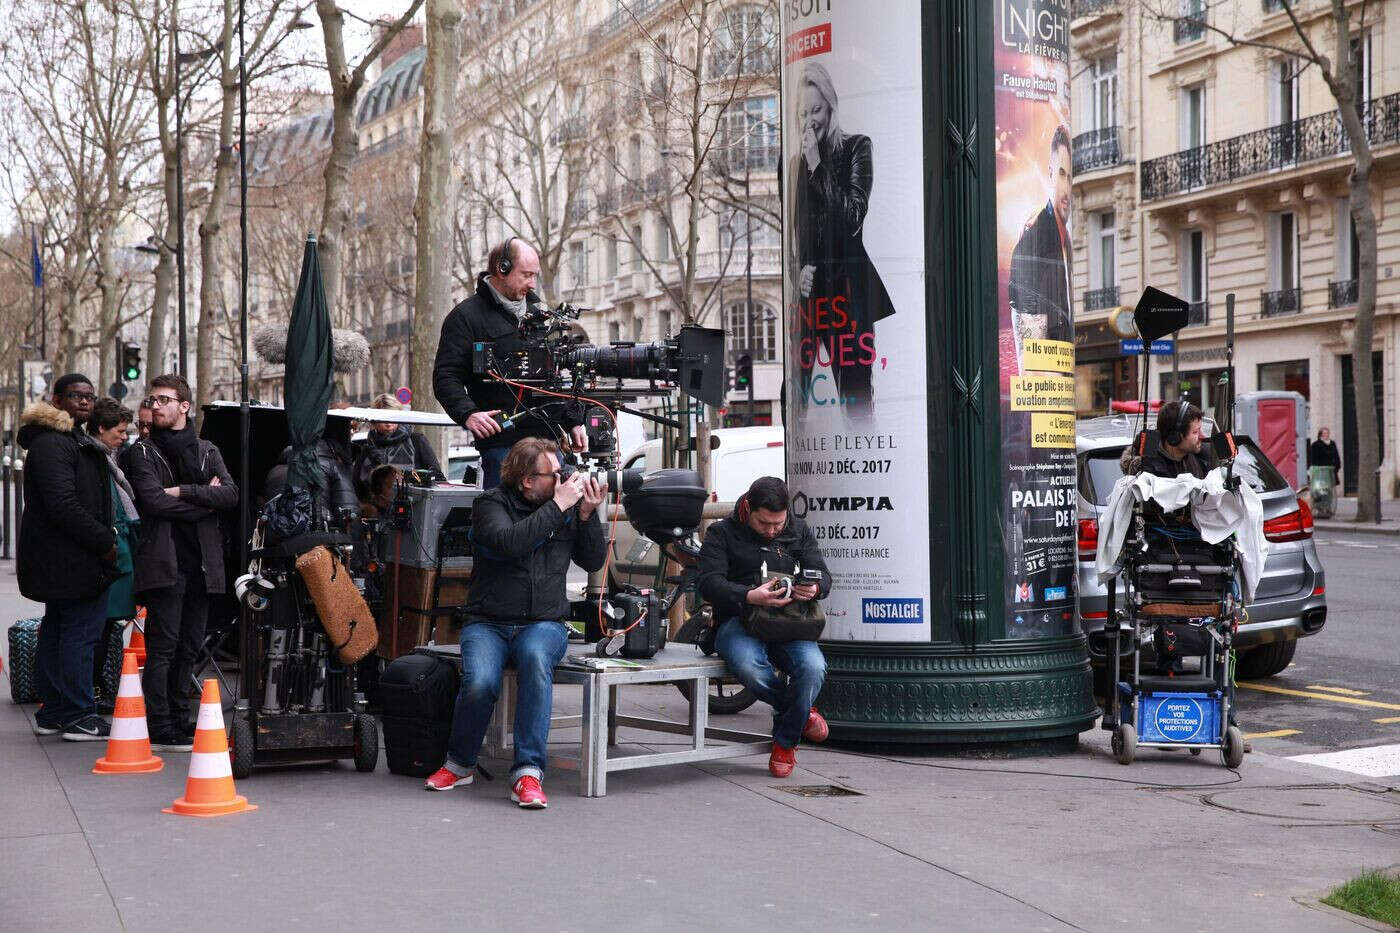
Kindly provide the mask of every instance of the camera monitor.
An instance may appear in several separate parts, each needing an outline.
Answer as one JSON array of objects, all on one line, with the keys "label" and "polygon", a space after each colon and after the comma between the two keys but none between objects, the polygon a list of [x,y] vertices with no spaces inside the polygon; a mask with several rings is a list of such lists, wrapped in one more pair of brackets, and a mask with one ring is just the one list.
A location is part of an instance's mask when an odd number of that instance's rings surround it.
[{"label": "camera monitor", "polygon": [[696,325],[684,325],[677,338],[676,366],[678,385],[682,392],[712,407],[723,406],[725,393],[724,330]]}]

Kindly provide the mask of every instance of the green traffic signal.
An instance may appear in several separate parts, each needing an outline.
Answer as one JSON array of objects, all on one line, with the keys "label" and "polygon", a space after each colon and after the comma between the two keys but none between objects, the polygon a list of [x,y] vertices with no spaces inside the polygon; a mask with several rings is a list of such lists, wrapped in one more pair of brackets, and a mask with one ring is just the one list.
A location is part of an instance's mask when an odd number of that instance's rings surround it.
[{"label": "green traffic signal", "polygon": [[135,381],[140,379],[142,371],[141,366],[141,348],[135,344],[126,344],[123,348],[123,373],[125,381]]},{"label": "green traffic signal", "polygon": [[734,369],[734,383],[736,388],[747,388],[752,381],[753,365],[752,355],[742,354],[736,358]]}]

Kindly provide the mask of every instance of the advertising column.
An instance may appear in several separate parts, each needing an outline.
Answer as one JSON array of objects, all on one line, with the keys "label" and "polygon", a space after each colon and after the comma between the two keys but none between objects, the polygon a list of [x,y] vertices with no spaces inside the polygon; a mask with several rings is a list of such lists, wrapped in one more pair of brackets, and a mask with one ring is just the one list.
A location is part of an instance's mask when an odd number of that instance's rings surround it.
[{"label": "advertising column", "polygon": [[928,586],[928,432],[926,394],[922,111],[920,5],[916,0],[886,0],[872,16],[872,6],[855,0],[801,0],[783,3],[784,292],[787,330],[787,472],[794,489],[792,511],[812,527],[833,577],[824,640],[926,641],[930,638]]},{"label": "advertising column", "polygon": [[1073,633],[1076,587],[1076,506],[1074,336],[1072,299],[1070,91],[1069,87],[1068,0],[1013,3],[997,2],[993,87],[996,125],[996,214],[1003,481],[1002,516],[1006,566],[1004,583],[1007,637],[1020,639]]}]

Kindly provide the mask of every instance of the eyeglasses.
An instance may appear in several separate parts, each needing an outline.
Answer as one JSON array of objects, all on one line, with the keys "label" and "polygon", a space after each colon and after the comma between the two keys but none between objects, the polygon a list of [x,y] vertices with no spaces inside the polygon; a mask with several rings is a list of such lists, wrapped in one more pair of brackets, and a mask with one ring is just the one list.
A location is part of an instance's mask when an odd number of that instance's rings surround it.
[{"label": "eyeglasses", "polygon": [[561,478],[562,474],[562,470],[552,470],[554,471],[535,472],[530,475],[535,476],[553,476],[557,479]]},{"label": "eyeglasses", "polygon": [[67,391],[64,396],[69,400],[77,402],[91,402],[95,400],[96,396],[94,392],[87,392]]},{"label": "eyeglasses", "polygon": [[153,395],[146,397],[143,401],[143,405],[148,408],[152,409],[166,405],[178,403],[180,400],[177,396],[161,395]]}]

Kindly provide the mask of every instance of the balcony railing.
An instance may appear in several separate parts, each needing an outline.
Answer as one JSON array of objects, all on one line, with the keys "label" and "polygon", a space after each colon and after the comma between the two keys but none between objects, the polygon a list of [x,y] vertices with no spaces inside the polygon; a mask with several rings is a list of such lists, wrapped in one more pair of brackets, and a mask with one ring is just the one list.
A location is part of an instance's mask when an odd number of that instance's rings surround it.
[{"label": "balcony railing", "polygon": [[[1284,0],[1262,0],[1261,4],[1263,13],[1268,14],[1282,12],[1285,8]],[[1296,0],[1292,0],[1292,5],[1297,5]]]},{"label": "balcony railing", "polygon": [[1119,0],[1071,0],[1071,18],[1078,18],[1098,14],[1114,10],[1119,6]]},{"label": "balcony railing", "polygon": [[645,180],[645,191],[648,196],[652,197],[660,195],[668,190],[670,184],[668,172],[662,168],[658,168],[649,173]]},{"label": "balcony railing", "polygon": [[1188,326],[1203,326],[1209,324],[1209,301],[1207,300],[1189,302],[1188,315]]},{"label": "balcony railing", "polygon": [[[1201,187],[1230,182],[1253,175],[1348,153],[1352,147],[1337,112],[1331,111],[1146,161],[1142,167],[1142,200],[1149,201]],[[1361,121],[1372,146],[1400,141],[1400,92],[1370,101],[1362,108]]]},{"label": "balcony railing", "polygon": [[746,146],[732,146],[716,149],[709,155],[709,165],[716,174],[735,177],[742,176],[747,168],[751,174],[770,172],[776,172],[782,149],[776,142],[772,144],[753,144]]},{"label": "balcony railing", "polygon": [[573,115],[562,121],[552,134],[552,141],[556,144],[585,139],[588,134],[588,119],[582,115]]},{"label": "balcony railing", "polygon": [[589,215],[590,207],[589,201],[586,197],[576,196],[572,203],[570,204],[566,213],[567,221],[571,224],[581,224],[587,221]]},{"label": "balcony railing", "polygon": [[1084,292],[1083,301],[1085,312],[1105,310],[1119,306],[1119,289],[1116,285],[1104,288]]},{"label": "balcony railing", "polygon": [[627,206],[636,204],[645,198],[644,182],[629,179],[622,182],[618,189],[619,193],[620,205]]},{"label": "balcony railing", "polygon": [[1329,281],[1328,285],[1329,297],[1328,308],[1341,308],[1353,306],[1358,303],[1358,279],[1349,279],[1347,280]]},{"label": "balcony railing", "polygon": [[1196,17],[1188,18],[1179,18],[1174,21],[1174,39],[1177,44],[1183,44],[1198,40],[1204,35],[1205,27],[1198,16],[1204,16],[1203,12]]},{"label": "balcony railing", "polygon": [[622,4],[589,33],[589,48],[596,47],[616,34],[630,27],[663,4],[661,0],[631,0]]},{"label": "balcony railing", "polygon": [[619,204],[618,193],[614,190],[607,190],[598,195],[597,200],[597,210],[599,215],[604,216],[610,215],[617,212]]},{"label": "balcony railing", "polygon": [[1088,131],[1075,136],[1072,143],[1072,165],[1074,174],[1119,164],[1122,160],[1119,142],[1119,128],[1115,126]]},{"label": "balcony railing", "polygon": [[1293,288],[1261,292],[1261,317],[1273,317],[1299,313],[1302,309],[1302,288]]},{"label": "balcony railing", "polygon": [[745,49],[720,48],[713,51],[709,59],[709,73],[711,78],[732,77],[743,75],[763,75],[774,71],[776,66],[776,56],[773,49],[765,47],[751,48]]}]

